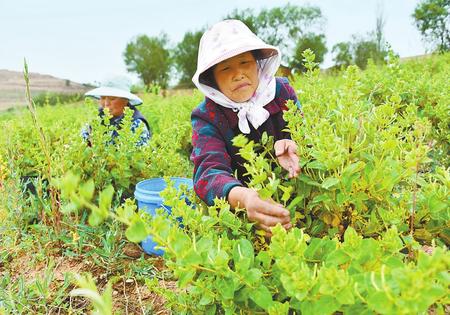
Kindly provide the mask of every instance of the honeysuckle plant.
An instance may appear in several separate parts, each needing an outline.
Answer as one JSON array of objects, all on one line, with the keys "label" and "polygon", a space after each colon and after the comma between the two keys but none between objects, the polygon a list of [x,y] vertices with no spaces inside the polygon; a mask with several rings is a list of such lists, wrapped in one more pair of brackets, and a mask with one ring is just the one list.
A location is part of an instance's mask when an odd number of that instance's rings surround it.
[{"label": "honeysuckle plant", "polygon": [[408,235],[403,235],[395,225],[388,228],[376,238],[365,238],[349,225],[341,238],[337,236],[312,237],[297,227],[288,232],[280,226],[273,228],[273,236],[266,248],[256,247],[253,224],[247,221],[243,212],[233,213],[225,200],[216,200],[215,205],[209,207],[197,202],[186,189],[177,190],[169,183],[168,188],[162,193],[165,206],[171,207],[171,214],[161,207],[153,217],[143,211],[137,212],[135,203],[129,199],[119,207],[102,212],[112,199],[108,192],[101,192],[97,207],[95,199],[88,201],[92,195],[89,182],[74,186],[73,174],[62,181],[62,191],[74,204],[89,207],[91,212],[89,221],[97,225],[110,218],[123,222],[126,226],[126,235],[129,240],[139,242],[150,234],[163,250],[166,266],[177,280],[176,290],[159,287],[157,279],[147,279],[146,283],[150,290],[165,297],[169,308],[180,314],[252,313],[285,314],[295,311],[304,314],[332,314],[336,312],[353,313],[363,312],[386,314],[404,314],[425,312],[431,307],[442,313],[448,301],[447,289],[450,282],[447,273],[450,263],[450,256],[446,249],[434,245],[431,255],[423,252],[420,244]]}]

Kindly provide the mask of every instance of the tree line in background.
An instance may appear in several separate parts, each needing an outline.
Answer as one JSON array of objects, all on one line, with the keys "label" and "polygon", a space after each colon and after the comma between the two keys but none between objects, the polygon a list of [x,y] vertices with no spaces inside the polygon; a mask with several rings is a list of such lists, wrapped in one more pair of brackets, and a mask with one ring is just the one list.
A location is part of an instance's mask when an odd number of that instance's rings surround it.
[{"label": "tree line in background", "polygon": [[[314,51],[318,64],[322,63],[325,55],[328,51],[324,30],[326,19],[322,14],[321,9],[316,6],[299,6],[288,4],[284,6],[266,9],[256,12],[251,9],[235,10],[224,18],[241,20],[255,33],[267,43],[279,47],[283,54],[282,67],[287,74],[305,71],[302,59],[302,52],[308,48]],[[171,48],[167,34],[163,33],[158,36],[139,35],[128,43],[123,54],[128,71],[137,73],[143,82],[145,86],[158,85],[165,89],[171,80],[171,75],[175,74],[178,79],[177,87],[184,88],[193,86],[191,79],[196,70],[198,49],[200,39],[207,26],[195,31],[188,31],[179,43]],[[383,30],[385,22],[382,12],[378,12],[374,31],[362,35],[353,35],[350,41],[336,43],[331,50],[335,69],[354,64],[364,69],[370,59],[377,64],[385,63],[388,54],[389,46],[384,37]],[[434,51],[444,52],[449,50],[450,46],[449,24],[450,0],[425,0],[418,4],[412,16],[418,29]]]}]

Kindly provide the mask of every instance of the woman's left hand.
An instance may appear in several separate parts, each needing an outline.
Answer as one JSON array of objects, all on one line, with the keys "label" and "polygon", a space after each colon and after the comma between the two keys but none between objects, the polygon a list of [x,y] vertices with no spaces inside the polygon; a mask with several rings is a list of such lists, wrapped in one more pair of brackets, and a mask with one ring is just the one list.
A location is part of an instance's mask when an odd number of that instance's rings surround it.
[{"label": "woman's left hand", "polygon": [[287,139],[282,139],[284,140],[279,140],[275,142],[274,146],[275,152],[276,158],[277,156],[278,161],[283,168],[289,172],[289,178],[297,177],[300,174],[299,159],[297,155],[297,146],[295,142],[291,140]]}]

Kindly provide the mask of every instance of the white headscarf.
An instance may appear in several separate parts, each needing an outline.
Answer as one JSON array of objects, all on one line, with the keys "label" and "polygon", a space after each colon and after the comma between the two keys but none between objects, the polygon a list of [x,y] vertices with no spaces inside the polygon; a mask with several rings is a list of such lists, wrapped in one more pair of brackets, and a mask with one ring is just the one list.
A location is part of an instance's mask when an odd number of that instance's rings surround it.
[{"label": "white headscarf", "polygon": [[[239,121],[238,125],[241,132],[246,134],[250,133],[249,121],[256,129],[266,121],[269,117],[269,112],[263,107],[274,99],[276,90],[275,74],[280,65],[281,59],[281,54],[278,48],[265,43],[253,33],[245,24],[238,20],[225,20],[216,24],[204,33],[200,41],[197,68],[192,80],[197,87],[204,95],[223,107],[230,108],[237,113]],[[200,82],[200,75],[215,65],[225,60],[248,51],[257,50],[261,51],[262,58],[257,60],[258,68],[259,85],[254,94],[248,101],[239,103],[231,100],[217,89]]]}]

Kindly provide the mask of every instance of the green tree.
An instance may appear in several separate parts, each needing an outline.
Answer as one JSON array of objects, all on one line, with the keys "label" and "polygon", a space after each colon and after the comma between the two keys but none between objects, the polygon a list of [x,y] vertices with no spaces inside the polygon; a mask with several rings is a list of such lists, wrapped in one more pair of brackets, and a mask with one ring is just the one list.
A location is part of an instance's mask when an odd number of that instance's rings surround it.
[{"label": "green tree", "polygon": [[[306,42],[311,40],[311,34],[323,33],[322,30],[325,20],[319,7],[311,6],[299,6],[288,4],[284,6],[261,10],[257,15],[250,9],[240,11],[236,10],[226,18],[234,18],[242,21],[263,40],[271,45],[278,46],[282,52],[283,56],[283,62],[286,64],[291,64],[295,49],[302,41]],[[323,34],[323,42],[325,38]]]},{"label": "green tree", "polygon": [[335,64],[334,66],[338,68],[352,64],[355,64],[362,69],[366,68],[369,59],[372,59],[375,64],[384,64],[389,53],[385,44],[380,45],[380,42],[377,38],[375,33],[370,33],[365,36],[354,36],[351,42],[340,42],[334,45],[331,52],[334,54],[333,60]]},{"label": "green tree", "polygon": [[128,71],[137,73],[147,87],[152,84],[157,84],[164,88],[166,88],[168,84],[170,70],[172,62],[169,49],[167,48],[168,44],[168,38],[166,34],[163,34],[158,37],[149,37],[145,35],[140,35],[128,43],[123,54],[125,63]]},{"label": "green tree", "polygon": [[346,67],[353,63],[352,46],[351,42],[340,42],[336,44],[335,44],[332,49],[332,54],[333,52],[334,56],[333,60],[335,64],[335,66],[339,68],[343,66]]},{"label": "green tree", "polygon": [[415,20],[415,23],[425,40],[440,52],[449,51],[450,49],[450,0],[425,0],[418,4],[412,16]]},{"label": "green tree", "polygon": [[177,45],[173,52],[173,56],[175,65],[177,70],[180,75],[179,85],[192,87],[193,84],[191,79],[195,72],[197,67],[197,59],[200,39],[204,31],[200,30],[195,32],[188,32],[184,34],[183,40],[179,43]]},{"label": "green tree", "polygon": [[297,44],[290,66],[294,71],[299,71],[303,72],[307,70],[305,68],[302,54],[306,49],[310,49],[314,52],[316,57],[315,60],[319,64],[323,62],[327,49],[325,41],[325,36],[322,34],[317,35],[313,33],[305,35],[301,37]]},{"label": "green tree", "polygon": [[335,67],[338,68],[343,66],[347,66],[351,64],[355,64],[362,69],[366,68],[369,59],[372,59],[374,63],[379,64],[385,63],[388,53],[388,43],[385,41],[383,28],[384,28],[385,22],[381,8],[377,14],[375,30],[364,36],[360,36],[352,35],[352,42],[341,42],[334,45],[332,49],[334,56]]},{"label": "green tree", "polygon": [[362,69],[365,69],[368,63],[368,60],[371,59],[376,63],[384,61],[385,57],[383,57],[383,52],[378,51],[377,43],[375,39],[367,38],[360,38],[355,41],[353,45],[354,45],[354,64],[355,64]]},{"label": "green tree", "polygon": [[258,36],[270,44],[278,46],[282,49],[289,49],[296,45],[299,39],[304,36],[309,36],[310,33],[314,33],[321,32],[325,19],[322,15],[320,8],[313,6],[299,6],[288,4],[283,7],[277,7],[270,9],[263,9],[257,17],[257,26]]}]

